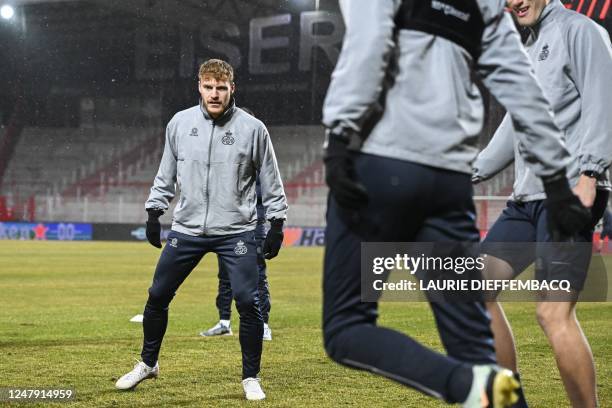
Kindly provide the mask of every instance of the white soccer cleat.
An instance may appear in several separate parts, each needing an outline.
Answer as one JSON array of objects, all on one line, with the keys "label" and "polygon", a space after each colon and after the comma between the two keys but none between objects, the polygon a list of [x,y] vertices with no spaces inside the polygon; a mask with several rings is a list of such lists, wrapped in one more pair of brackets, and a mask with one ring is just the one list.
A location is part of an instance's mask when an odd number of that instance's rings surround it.
[{"label": "white soccer cleat", "polygon": [[141,382],[147,379],[152,378],[157,378],[159,374],[159,366],[158,362],[154,367],[150,367],[143,362],[138,362],[134,367],[134,369],[120,378],[115,385],[117,389],[122,390],[129,390],[134,388]]},{"label": "white soccer cleat", "polygon": [[264,323],[264,327],[262,339],[266,341],[271,341],[272,339],[272,335],[271,328],[267,325],[269,324]]},{"label": "white soccer cleat", "polygon": [[242,383],[245,394],[246,400],[263,400],[266,396],[261,387],[259,378],[250,377],[243,380]]},{"label": "white soccer cleat", "polygon": [[230,325],[226,325],[219,321],[216,325],[209,329],[205,331],[200,332],[200,336],[207,337],[220,336],[222,335],[229,336],[233,335]]}]

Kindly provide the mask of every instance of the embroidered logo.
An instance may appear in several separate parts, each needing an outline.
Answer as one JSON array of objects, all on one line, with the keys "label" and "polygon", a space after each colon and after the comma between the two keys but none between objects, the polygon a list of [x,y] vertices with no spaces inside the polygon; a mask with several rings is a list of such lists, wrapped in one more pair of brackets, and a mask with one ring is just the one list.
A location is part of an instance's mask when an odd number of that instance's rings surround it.
[{"label": "embroidered logo", "polygon": [[178,244],[178,240],[177,238],[173,238],[168,241],[168,245],[170,245],[172,247],[177,248]]},{"label": "embroidered logo", "polygon": [[235,141],[235,140],[232,136],[232,132],[228,130],[222,138],[222,143],[225,145],[233,145]]},{"label": "embroidered logo", "polygon": [[242,240],[239,240],[237,244],[235,248],[234,247],[234,252],[238,255],[243,255],[247,253],[248,249]]},{"label": "embroidered logo", "polygon": [[550,53],[548,44],[545,44],[542,48],[538,57],[538,61],[542,61],[547,59]]},{"label": "embroidered logo", "polygon": [[194,128],[192,128],[190,133],[189,136],[196,137],[198,136],[198,130],[195,126]]}]

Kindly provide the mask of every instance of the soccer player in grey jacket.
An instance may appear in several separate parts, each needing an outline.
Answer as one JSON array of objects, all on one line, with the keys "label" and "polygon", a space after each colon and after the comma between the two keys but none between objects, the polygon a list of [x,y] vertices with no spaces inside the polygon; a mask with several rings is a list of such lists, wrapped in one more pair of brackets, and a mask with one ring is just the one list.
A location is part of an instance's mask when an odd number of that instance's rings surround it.
[{"label": "soccer player in grey jacket", "polygon": [[159,219],[174,197],[177,184],[180,189],[180,200],[174,212],[172,229],[155,271],[144,312],[142,360],[132,370],[117,381],[116,388],[131,389],[145,379],[157,376],[159,371],[158,357],[168,320],[168,307],[178,288],[207,252],[217,253],[230,279],[233,294],[240,317],[240,343],[242,351],[242,383],[247,400],[265,399],[258,377],[262,350],[263,323],[259,305],[258,290],[257,246],[254,231],[257,225],[256,196],[256,178],[258,173],[261,184],[262,199],[271,227],[263,243],[263,253],[267,260],[278,254],[283,238],[282,228],[288,206],[269,134],[263,123],[235,106],[234,97],[233,69],[227,62],[213,59],[205,62],[200,66],[198,90],[201,96],[201,104],[175,114],[167,126],[165,146],[159,169],[145,207],[149,216],[147,223],[147,238],[152,245],[161,248]]},{"label": "soccer player in grey jacket", "polygon": [[325,100],[323,118],[327,131],[325,162],[330,195],[327,217],[323,291],[323,324],[325,349],[331,358],[342,364],[382,375],[434,397],[469,407],[507,406],[515,400],[517,383],[508,371],[495,366],[495,353],[489,319],[483,302],[430,303],[447,356],[441,355],[399,332],[376,326],[378,302],[361,302],[360,250],[362,242],[425,241],[479,242],[472,197],[471,168],[477,153],[477,136],[483,124],[483,102],[469,70],[472,66],[495,97],[510,111],[531,169],[544,181],[552,214],[551,229],[572,233],[586,223],[586,210],[572,193],[564,172],[570,158],[522,46],[517,32],[501,0],[472,0],[445,2],[346,0],[340,2],[346,27],[342,50]]},{"label": "soccer player in grey jacket", "polygon": [[[545,95],[553,108],[556,122],[564,135],[566,145],[572,157],[567,168],[567,174],[571,185],[583,204],[591,210],[591,219],[588,226],[570,238],[576,242],[591,242],[594,228],[605,210],[610,187],[608,171],[612,158],[612,117],[610,113],[609,98],[612,93],[612,50],[609,36],[606,31],[584,15],[566,9],[559,0],[509,0],[509,5],[518,23],[530,31],[525,46]],[[484,244],[503,242],[544,242],[557,241],[561,238],[546,233],[547,211],[544,200],[548,193],[520,153],[525,146],[516,137],[516,127],[507,114],[488,146],[480,153],[474,167],[474,177],[476,181],[490,178],[514,161],[515,165],[515,179],[512,196],[505,209],[487,235]],[[544,299],[535,307],[538,321],[546,334],[555,353],[558,367],[571,403],[575,407],[593,407],[597,405],[595,374],[592,353],[575,315],[576,302],[571,299],[564,302],[548,302]],[[511,330],[500,306],[495,302],[489,305],[492,316],[499,362],[516,371],[516,357]],[[489,258],[490,265],[498,276],[517,276],[534,258],[496,254],[497,259]],[[576,297],[583,286],[586,276],[587,264],[563,276],[555,275],[555,279],[561,278],[569,280]],[[546,279],[546,268],[538,268],[537,273]]]}]

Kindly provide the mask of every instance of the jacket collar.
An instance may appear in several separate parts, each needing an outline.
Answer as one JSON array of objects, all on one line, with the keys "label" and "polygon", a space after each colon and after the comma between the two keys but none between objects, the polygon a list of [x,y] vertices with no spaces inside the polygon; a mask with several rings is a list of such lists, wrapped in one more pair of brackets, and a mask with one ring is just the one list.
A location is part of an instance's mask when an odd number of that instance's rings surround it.
[{"label": "jacket collar", "polygon": [[537,39],[538,35],[542,28],[552,23],[553,19],[554,18],[550,16],[554,16],[559,13],[560,10],[566,10],[560,0],[551,0],[544,8],[537,22],[531,27],[529,27],[530,36],[533,40]]},{"label": "jacket collar", "polygon": [[232,96],[229,104],[225,111],[217,118],[213,119],[208,112],[204,107],[201,97],[199,101],[199,106],[202,113],[205,119],[211,121],[216,125],[221,125],[227,122],[233,115],[236,110],[235,98]]}]

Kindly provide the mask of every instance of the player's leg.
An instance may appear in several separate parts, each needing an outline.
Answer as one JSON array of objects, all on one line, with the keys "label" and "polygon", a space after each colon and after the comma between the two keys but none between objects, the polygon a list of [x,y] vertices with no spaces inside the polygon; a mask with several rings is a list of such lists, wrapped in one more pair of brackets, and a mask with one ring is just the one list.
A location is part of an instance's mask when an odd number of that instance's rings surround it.
[{"label": "player's leg", "polygon": [[[493,298],[498,294],[494,293],[487,296],[486,307],[491,319],[491,330],[494,336],[497,364],[518,373],[517,353],[512,329],[501,304]],[[508,262],[502,259],[491,256],[487,256],[484,263],[485,265],[484,271],[491,270],[497,271],[494,273],[495,279],[512,279],[515,274],[513,269]]]},{"label": "player's leg", "polygon": [[149,289],[149,296],[145,306],[143,322],[144,341],[141,356],[144,362],[148,365],[155,364],[167,325],[169,304],[175,295],[176,291],[202,258],[206,250],[201,238],[187,235],[172,231],[168,237],[168,241],[175,238],[174,245],[166,244],[159,259],[155,272],[152,285]]},{"label": "player's leg", "polygon": [[517,354],[514,337],[510,324],[500,303],[496,301],[491,302],[486,302],[486,306],[491,320],[491,330],[493,333],[495,345],[497,363],[501,366],[509,369],[518,374]]},{"label": "player's leg", "polygon": [[[394,380],[432,396],[451,402],[461,401],[466,398],[472,379],[472,374],[470,366],[448,358],[429,349],[402,333],[376,325],[378,314],[376,302],[361,302],[360,250],[362,239],[342,219],[341,211],[332,198],[329,202],[327,218],[323,289],[324,293],[323,318],[324,343],[327,354],[337,362],[354,368],[367,370]],[[456,386],[452,389],[447,389],[448,384]],[[459,381],[450,381],[454,377]]]},{"label": "player's leg", "polygon": [[[444,258],[450,252],[452,257],[460,255],[457,251],[465,251],[461,256],[470,256],[475,259],[478,255],[479,232],[475,224],[475,209],[472,197],[472,185],[468,177],[460,173],[438,170],[434,188],[438,191],[443,191],[435,202],[430,203],[430,209],[421,227],[415,237],[415,241],[438,243],[432,254]],[[456,299],[449,301],[434,301],[430,303],[442,342],[449,356],[459,360],[476,364],[496,364],[493,335],[490,329],[490,320],[483,301],[466,301],[469,299]],[[452,276],[446,278],[462,278],[466,275],[456,275],[452,272]],[[431,270],[428,276],[433,276]]]},{"label": "player's leg", "polygon": [[366,155],[358,155],[356,161],[356,171],[360,180],[367,188],[370,200],[366,208],[357,213],[339,208],[332,197],[328,203],[323,289],[324,293],[323,322],[325,350],[330,357],[341,364],[382,375],[427,394],[451,402],[463,402],[473,393],[481,393],[483,383],[491,373],[490,367],[475,370],[469,365],[435,352],[403,334],[393,330],[377,326],[377,302],[361,302],[360,250],[362,241],[410,241],[418,230],[427,206],[433,200],[431,186],[434,181],[434,175],[423,167],[406,162]]},{"label": "player's leg", "polygon": [[[243,370],[242,375],[244,388],[248,399],[262,399],[266,397],[261,388],[257,391],[255,385],[250,379],[256,380],[260,369],[262,349],[263,322],[259,306],[257,259],[257,248],[253,230],[240,234],[216,238],[214,251],[218,254],[224,267],[228,272],[237,309],[240,316],[239,339],[241,345]],[[250,389],[253,395],[248,394]]]},{"label": "player's leg", "polygon": [[[518,374],[517,353],[512,329],[501,304],[495,300],[488,300],[485,302],[491,321],[491,327],[494,337],[497,363],[501,366],[509,369]],[[495,277],[498,279],[512,279],[515,274],[513,268],[505,260],[492,256],[488,256],[485,260],[485,270],[495,270]]]},{"label": "player's leg", "polygon": [[[509,201],[506,207],[488,232],[481,248],[486,255],[483,276],[487,279],[512,279],[522,272],[535,259],[535,251],[532,244],[536,241],[536,228],[533,221],[534,217],[534,205],[532,204]],[[500,366],[510,369],[515,373],[516,378],[520,381],[520,373],[518,367],[517,351],[511,326],[500,303],[494,300],[486,302],[491,321],[491,327],[494,337],[497,361]],[[519,391],[519,401],[513,406],[517,408],[524,408],[528,406],[522,387]]]},{"label": "player's leg", "polygon": [[[574,407],[597,407],[597,392],[595,368],[591,349],[578,320],[575,311],[576,301],[548,301],[544,299],[536,305],[537,320],[544,331],[554,352],[558,368],[570,401]],[[551,267],[547,270],[538,269],[535,276],[541,279],[566,279],[570,281],[573,293],[576,298],[583,287],[590,259],[590,246],[586,245],[584,249],[584,256],[573,262],[567,262],[572,268]],[[591,242],[594,227],[597,223],[605,210],[608,198],[608,192],[598,191],[592,210],[592,224],[574,239],[578,242]],[[538,224],[540,234],[539,241],[550,241],[546,228],[546,214],[543,208]],[[556,258],[547,260],[546,265],[550,264],[558,257],[563,261],[567,261],[568,252],[564,250],[557,253],[549,251],[541,256],[545,258],[549,255]],[[554,265],[562,265],[562,262],[555,262]],[[582,264],[576,269],[576,264]]]},{"label": "player's leg", "polygon": [[576,317],[575,310],[575,302],[545,302],[538,302],[536,309],[538,322],[543,329],[555,354],[556,362],[567,393],[573,407],[597,407],[596,377],[592,353],[588,342]]},{"label": "player's leg", "polygon": [[[534,259],[535,255],[530,246],[523,246],[518,243],[533,243],[536,239],[536,229],[533,223],[532,205],[509,201],[506,207],[490,229],[482,245],[482,250],[486,255],[483,276],[487,279],[511,279],[524,270]],[[496,358],[499,365],[510,369],[514,372],[518,373],[517,353],[512,329],[500,303],[494,300],[489,300],[486,305],[491,318],[491,328],[495,340]]]},{"label": "player's leg", "polygon": [[264,324],[264,329],[263,340],[272,340],[272,333],[269,325],[269,316],[271,308],[271,300],[267,275],[267,268],[266,261],[261,249],[266,235],[265,224],[258,224],[255,230],[255,237],[258,249],[257,254],[257,261],[259,277],[258,285],[260,301],[260,308]]},{"label": "player's leg", "polygon": [[162,252],[155,271],[152,284],[149,290],[149,296],[144,310],[143,327],[144,338],[141,355],[142,361],[132,371],[118,380],[116,386],[120,389],[131,389],[144,379],[157,376],[158,368],[157,362],[159,353],[168,322],[168,311],[169,305],[179,287],[201,259],[206,250],[200,238],[187,235],[172,231],[168,236],[168,242]]},{"label": "player's leg", "polygon": [[[480,255],[478,242],[480,235],[475,223],[476,218],[471,180],[463,174],[444,170],[435,170],[436,174],[434,190],[441,192],[435,201],[431,199],[429,209],[421,228],[416,235],[415,242],[437,242],[431,255],[436,256],[468,257],[474,259]],[[441,340],[449,356],[461,361],[477,365],[496,366],[496,353],[490,318],[481,294],[469,293],[455,294],[447,293],[445,298],[440,299],[433,295],[429,299]],[[449,275],[443,273],[442,278],[455,280],[466,279],[481,279],[480,271],[474,270]],[[430,277],[436,278],[435,271]],[[429,278],[421,274],[421,279]],[[522,394],[522,389],[518,388],[518,393]]]},{"label": "player's leg", "polygon": [[218,293],[216,299],[216,306],[218,310],[219,314],[219,319],[223,321],[229,321],[231,317],[231,305],[233,297],[231,284],[230,281],[229,276],[223,265],[221,261],[218,256],[218,280],[219,278]]},{"label": "player's leg", "polygon": [[219,322],[209,329],[205,331],[200,332],[200,335],[206,337],[210,337],[222,335],[232,335],[231,325],[230,321],[231,315],[231,303],[233,298],[230,280],[227,271],[222,267],[224,266],[218,256],[218,292],[216,298],[216,305],[219,315]]}]

